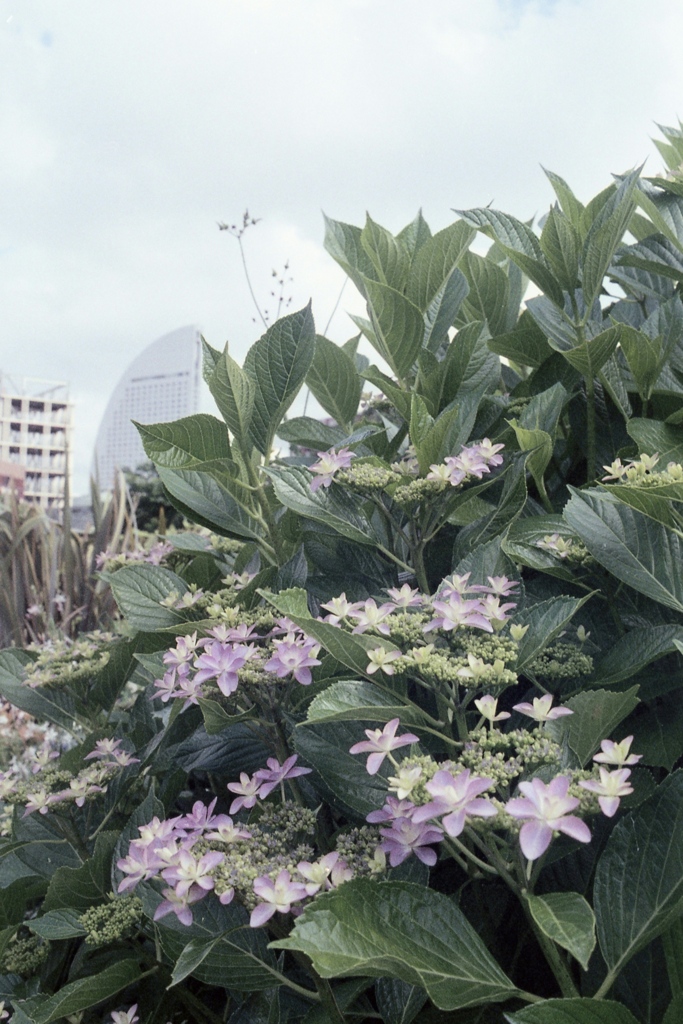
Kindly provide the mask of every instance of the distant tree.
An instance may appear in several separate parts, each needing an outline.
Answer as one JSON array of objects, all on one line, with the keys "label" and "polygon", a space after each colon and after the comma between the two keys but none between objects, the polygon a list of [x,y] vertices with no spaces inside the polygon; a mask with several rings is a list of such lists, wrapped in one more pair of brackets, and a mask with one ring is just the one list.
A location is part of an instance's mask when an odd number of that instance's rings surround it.
[{"label": "distant tree", "polygon": [[152,462],[146,462],[137,466],[134,470],[124,469],[125,479],[136,504],[136,516],[138,528],[143,531],[165,533],[167,528],[171,526],[181,528],[183,523],[183,517],[168,500],[161,480]]}]

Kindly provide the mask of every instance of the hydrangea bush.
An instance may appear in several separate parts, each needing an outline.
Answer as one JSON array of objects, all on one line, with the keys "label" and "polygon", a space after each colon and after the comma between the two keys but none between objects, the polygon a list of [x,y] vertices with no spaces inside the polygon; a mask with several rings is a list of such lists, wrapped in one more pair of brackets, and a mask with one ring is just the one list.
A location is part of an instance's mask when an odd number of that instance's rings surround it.
[{"label": "hydrangea bush", "polygon": [[[0,1016],[19,1022],[328,1022],[379,1020],[389,1024],[675,1024],[683,1018],[683,786],[681,504],[683,500],[683,184],[673,171],[668,177],[620,176],[585,207],[557,175],[549,176],[558,197],[539,230],[489,208],[460,212],[456,223],[433,235],[420,215],[395,237],[369,218],[363,229],[328,220],[326,246],[367,300],[368,316],[355,324],[382,360],[378,367],[358,352],[358,336],[340,347],[316,333],[310,307],[277,320],[249,351],[243,366],[206,344],[204,371],[222,418],[204,414],[139,429],[171,501],[205,532],[178,534],[140,559],[103,558],[101,572],[120,609],[115,629],[0,653],[0,693],[11,705],[51,728],[0,776]],[[304,382],[330,418],[284,417]],[[683,161],[683,134],[671,129],[661,150],[672,168]],[[485,257],[470,249],[477,230],[493,239]]]}]

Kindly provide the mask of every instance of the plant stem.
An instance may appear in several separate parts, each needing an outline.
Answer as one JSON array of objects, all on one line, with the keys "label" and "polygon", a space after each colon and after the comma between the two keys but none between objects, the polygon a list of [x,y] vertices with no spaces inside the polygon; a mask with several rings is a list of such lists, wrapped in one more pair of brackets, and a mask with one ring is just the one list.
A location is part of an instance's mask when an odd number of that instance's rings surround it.
[{"label": "plant stem", "polygon": [[412,550],[412,556],[416,578],[420,589],[424,594],[429,594],[430,592],[425,563],[424,558],[424,543],[418,542]]},{"label": "plant stem", "polygon": [[586,385],[587,411],[587,483],[593,483],[596,473],[596,427],[595,404],[595,394],[594,379],[591,372],[585,378]]}]

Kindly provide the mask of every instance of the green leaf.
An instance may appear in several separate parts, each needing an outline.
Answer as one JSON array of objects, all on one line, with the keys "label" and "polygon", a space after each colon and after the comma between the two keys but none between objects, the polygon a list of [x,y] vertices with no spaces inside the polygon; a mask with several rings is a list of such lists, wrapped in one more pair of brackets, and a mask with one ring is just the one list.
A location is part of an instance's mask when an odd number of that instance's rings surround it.
[{"label": "green leaf", "polygon": [[511,332],[500,334],[488,340],[490,350],[522,366],[526,366],[536,369],[553,353],[545,335],[528,310],[524,310],[521,315],[516,326]]},{"label": "green leaf", "polygon": [[161,465],[172,469],[187,468],[206,461],[231,458],[231,450],[225,425],[215,417],[207,414],[197,414],[192,416],[182,418],[169,423],[141,424],[133,421],[138,430],[147,456],[156,465]]},{"label": "green leaf", "polygon": [[475,321],[458,331],[447,351],[441,367],[442,380],[441,387],[440,406],[482,396],[485,392],[496,388],[500,380],[500,360],[491,352],[487,343],[484,325]]},{"label": "green leaf", "polygon": [[220,941],[222,936],[207,939],[199,938],[192,939],[183,949],[175,964],[172,972],[170,988],[178,984],[193,973],[206,959]]},{"label": "green leaf", "polygon": [[680,758],[683,750],[683,708],[680,697],[680,691],[674,691],[649,704],[637,718],[637,735],[638,751],[643,757],[643,763],[655,767],[663,767],[669,772]]},{"label": "green leaf", "polygon": [[176,508],[193,521],[223,535],[241,539],[258,540],[262,535],[262,528],[259,522],[244,504],[246,492],[241,483],[214,463],[207,463],[189,470],[171,470],[158,466],[159,475]]},{"label": "green leaf", "polygon": [[467,211],[457,211],[465,221],[492,238],[496,240],[506,254],[522,271],[532,281],[559,306],[563,305],[562,289],[551,271],[538,238],[529,226],[504,213],[487,208],[480,208]]},{"label": "green leaf", "polygon": [[[570,349],[558,349],[569,363],[585,377],[594,377],[613,354],[619,342],[622,331],[622,324],[607,329],[581,344]],[[551,346],[555,347],[554,341],[550,339]]]},{"label": "green leaf", "polygon": [[411,258],[413,260],[422,247],[432,236],[429,226],[425,220],[420,209],[414,219],[400,231],[396,237],[404,244]]},{"label": "green leaf", "polygon": [[579,257],[581,242],[578,230],[566,216],[556,207],[552,207],[547,216],[540,238],[540,245],[555,277],[563,289],[572,295],[579,284]]},{"label": "green leaf", "polygon": [[398,978],[411,984],[422,986],[439,1009],[448,1010],[505,1000],[515,993],[515,987],[498,966],[475,931],[450,898],[413,883],[389,882],[379,883],[359,878],[320,896],[298,917],[290,937],[271,944],[275,948],[301,951],[310,957],[314,967],[322,977],[359,976]]},{"label": "green leaf", "polygon": [[593,682],[602,686],[615,684],[629,678],[660,658],[677,650],[676,641],[683,642],[683,626],[665,625],[641,627],[630,631],[620,638],[598,663],[594,671]]},{"label": "green leaf", "polygon": [[427,997],[424,991],[421,987],[410,984],[399,979],[385,978],[379,978],[376,983],[375,989],[378,1007],[385,1024],[410,1024],[425,1004]]},{"label": "green leaf", "polygon": [[142,975],[136,960],[128,959],[114,963],[93,975],[74,981],[64,986],[55,994],[46,998],[41,996],[18,1002],[16,1004],[34,1024],[49,1024],[94,1006],[108,999],[137,982]]},{"label": "green leaf", "polygon": [[324,337],[317,335],[315,341],[315,349],[313,359],[305,381],[322,408],[327,412],[342,426],[346,428],[351,424],[356,414],[362,390],[362,381],[356,371],[353,361],[343,349]]},{"label": "green leaf", "polygon": [[595,918],[591,907],[580,894],[572,892],[558,892],[541,896],[527,895],[526,900],[532,916],[545,935],[572,954],[586,971],[592,953],[596,945]]},{"label": "green leaf", "polygon": [[13,832],[17,842],[8,844],[2,852],[15,852],[19,860],[30,868],[31,873],[51,881],[56,869],[62,866],[77,867],[81,865],[81,858],[71,844],[65,839],[57,823],[53,820],[53,816],[35,814],[24,817],[17,806],[13,824]]},{"label": "green leaf", "polygon": [[[377,775],[369,776],[366,770],[366,757],[349,754],[349,748],[364,738],[363,723],[338,721],[310,723],[295,730],[293,740],[296,751],[317,771],[332,803],[346,813],[363,818],[369,813],[382,807],[386,800],[389,775],[393,774],[393,766],[386,760]],[[374,726],[372,722],[368,722],[368,727]]]},{"label": "green leaf", "polygon": [[[155,925],[163,951],[176,965],[185,952],[185,957],[180,964],[181,971],[193,960],[190,972],[201,982],[213,986],[218,983],[223,987],[242,992],[262,991],[277,986],[282,978],[277,968],[274,955],[268,950],[265,929],[250,929],[248,912],[235,903],[223,907],[216,899],[202,901],[193,908],[193,923],[189,926],[182,925],[173,915],[168,915]],[[163,897],[147,885],[140,893],[146,915],[151,919]],[[210,947],[204,951],[200,949],[201,942]],[[193,950],[186,952],[189,943],[193,943]]]},{"label": "green leaf", "polygon": [[203,337],[201,337],[203,361],[202,362],[202,377],[208,386],[215,367],[217,362],[221,356],[221,352],[210,345]]},{"label": "green leaf", "polygon": [[674,246],[671,242],[660,234],[653,234],[632,245],[622,247],[616,255],[615,264],[617,269],[621,267],[633,267],[678,282],[683,281],[683,258],[679,247]]},{"label": "green leaf", "polygon": [[205,727],[207,735],[214,735],[222,731],[226,728],[240,722],[252,719],[258,716],[257,708],[252,708],[245,712],[234,715],[229,715],[218,702],[207,698],[198,698],[198,702],[202,712]]},{"label": "green leaf", "polygon": [[243,369],[254,383],[254,400],[250,428],[250,435],[254,445],[265,457],[269,456],[277,429],[285,413],[292,403],[304,381],[313,358],[315,343],[315,329],[310,304],[304,309],[284,317],[275,322],[247,353]]},{"label": "green leaf", "polygon": [[620,723],[629,715],[639,702],[637,697],[638,685],[626,691],[617,693],[601,689],[582,692],[562,703],[574,712],[571,716],[549,723],[552,734],[560,743],[565,737],[570,748],[576,755],[581,766],[585,766],[600,746],[602,740],[609,737]]},{"label": "green leaf", "polygon": [[553,597],[524,609],[515,615],[515,623],[522,626],[528,625],[529,628],[520,642],[518,650],[517,672],[523,671],[566,627],[576,613],[589,599],[591,594],[579,599],[566,596]]},{"label": "green leaf", "polygon": [[683,611],[683,577],[679,572],[683,551],[681,540],[676,534],[638,512],[616,501],[603,492],[596,490],[577,491],[571,487],[572,496],[563,513],[570,526],[579,537],[596,560],[623,582],[656,601],[678,611]]},{"label": "green leaf", "polygon": [[48,940],[56,940],[84,936],[86,931],[79,919],[79,914],[74,910],[66,908],[48,912],[39,917],[26,922],[31,931]]},{"label": "green leaf", "polygon": [[48,721],[71,732],[77,717],[73,696],[58,687],[42,687],[33,689],[25,684],[25,665],[30,664],[30,658],[24,652],[12,649],[0,651],[0,695],[12,705],[32,715],[39,721]]},{"label": "green leaf", "polygon": [[55,871],[47,891],[43,905],[44,912],[68,909],[84,911],[91,906],[106,903],[111,889],[111,868],[113,853],[119,837],[119,832],[102,832],[97,838],[93,856],[78,868],[60,867]]},{"label": "green leaf", "polygon": [[633,417],[627,424],[627,431],[638,446],[639,454],[659,455],[659,465],[664,469],[670,460],[679,463],[683,463],[683,427],[672,425],[657,420],[643,419]]},{"label": "green leaf", "polygon": [[525,457],[519,455],[507,473],[503,489],[497,507],[490,513],[462,530],[456,540],[453,557],[456,562],[461,560],[478,546],[484,544],[505,532],[521,513],[527,498]]},{"label": "green leaf", "polygon": [[317,451],[321,450],[325,451],[332,447],[341,445],[347,438],[345,431],[338,427],[333,427],[307,416],[300,416],[282,422],[277,432],[277,436],[288,442]]},{"label": "green leaf", "polygon": [[244,447],[248,440],[255,399],[255,386],[250,376],[230,357],[227,344],[223,353],[216,363],[215,368],[209,382],[209,387],[219,409],[229,429],[240,445]]},{"label": "green leaf", "polygon": [[683,771],[677,771],[662,782],[653,795],[630,814],[617,823],[608,840],[597,867],[594,888],[594,903],[600,947],[611,977],[615,977],[631,957],[669,927],[683,913]]},{"label": "green leaf", "polygon": [[422,346],[425,326],[421,310],[400,292],[384,284],[367,279],[365,283],[369,311],[375,335],[375,347],[398,377],[402,378],[410,372]]},{"label": "green leaf", "polygon": [[537,569],[564,580],[573,581],[576,577],[575,567],[568,567],[565,561],[543,548],[538,547],[539,542],[543,542],[545,537],[551,536],[556,533],[564,540],[576,540],[576,536],[561,515],[549,515],[519,518],[513,522],[502,541],[503,550],[514,561],[522,565]]},{"label": "green leaf", "polygon": [[507,330],[507,313],[509,294],[509,283],[507,275],[495,262],[468,251],[461,261],[460,268],[466,277],[469,287],[469,293],[462,306],[457,322],[464,324],[470,321],[485,321],[491,336],[502,334]]},{"label": "green leaf", "polygon": [[642,400],[647,401],[651,396],[662,367],[665,351],[661,338],[651,338],[643,331],[637,330],[627,325],[622,325],[620,340],[620,346],[625,356],[638,388]]},{"label": "green leaf", "polygon": [[410,420],[412,393],[398,386],[397,383],[373,365],[362,372],[361,377],[378,387],[393,404],[399,413],[408,424]]},{"label": "green leaf", "polygon": [[453,326],[458,312],[469,291],[469,286],[463,273],[457,267],[444,282],[433,298],[424,314],[424,320],[425,326],[423,344],[426,349],[432,352],[437,352],[443,343],[447,341],[449,329]]},{"label": "green leaf", "polygon": [[410,257],[407,249],[403,242],[395,237],[383,227],[372,220],[369,213],[366,217],[366,223],[360,235],[361,244],[372,262],[377,280],[398,291],[402,291],[407,278],[410,265]]},{"label": "green leaf", "polygon": [[311,491],[312,474],[302,467],[280,467],[270,466],[263,468],[273,482],[274,492],[281,503],[301,516],[321,522],[341,535],[357,543],[371,545],[376,544],[376,537],[370,521],[364,513],[361,501],[349,492],[334,485],[328,488],[321,487],[315,492]]},{"label": "green leaf", "polygon": [[620,1004],[611,1001],[576,998],[562,999],[557,998],[543,1001],[513,1013],[505,1013],[505,1020],[510,1024],[639,1024],[627,1008]]},{"label": "green leaf", "polygon": [[463,221],[458,221],[437,233],[421,247],[413,263],[406,289],[407,296],[417,307],[426,312],[452,276],[454,270],[468,249],[477,232]]},{"label": "green leaf", "polygon": [[670,986],[674,998],[683,998],[683,919],[679,918],[669,929],[662,934],[662,941],[664,949]]},{"label": "green leaf", "polygon": [[683,995],[679,995],[674,997],[667,1010],[662,1022],[662,1024],[680,1024],[680,1022],[683,1018]]},{"label": "green leaf", "polygon": [[372,262],[361,242],[361,228],[333,220],[324,215],[325,229],[324,246],[327,251],[351,279],[362,295],[366,297],[365,284],[366,279],[375,277],[376,273]]},{"label": "green leaf", "polygon": [[613,190],[593,221],[586,236],[583,248],[583,271],[582,280],[584,301],[587,308],[591,308],[594,301],[601,291],[602,283],[619,244],[627,229],[636,205],[635,193],[638,181],[638,170],[625,176],[617,188]]},{"label": "green leaf", "polygon": [[385,723],[398,716],[403,726],[417,727],[425,722],[425,716],[417,705],[406,705],[395,693],[365,681],[346,680],[333,683],[315,697],[308,707],[306,722],[355,721],[372,721]]},{"label": "green leaf", "polygon": [[183,617],[180,613],[167,607],[162,606],[160,602],[174,593],[180,598],[187,592],[188,588],[184,581],[174,573],[164,567],[145,564],[124,566],[109,575],[108,581],[117,604],[122,614],[135,629],[150,632],[170,626],[182,621]]},{"label": "green leaf", "polygon": [[564,179],[555,173],[543,167],[544,172],[548,178],[559,201],[561,208],[569,220],[575,228],[579,229],[584,208],[583,204],[578,200]]}]

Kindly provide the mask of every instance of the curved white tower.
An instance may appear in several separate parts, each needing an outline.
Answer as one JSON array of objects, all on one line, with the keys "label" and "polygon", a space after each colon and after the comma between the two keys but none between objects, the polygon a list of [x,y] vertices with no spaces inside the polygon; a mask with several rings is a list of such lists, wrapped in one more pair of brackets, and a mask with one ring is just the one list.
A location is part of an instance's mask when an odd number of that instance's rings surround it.
[{"label": "curved white tower", "polygon": [[137,430],[132,423],[133,419],[142,423],[166,422],[198,412],[201,371],[201,337],[197,326],[186,326],[161,337],[148,346],[129,366],[118,383],[109,401],[99,428],[93,460],[92,473],[100,488],[107,490],[113,486],[116,469],[124,468],[133,469],[147,459]]}]

